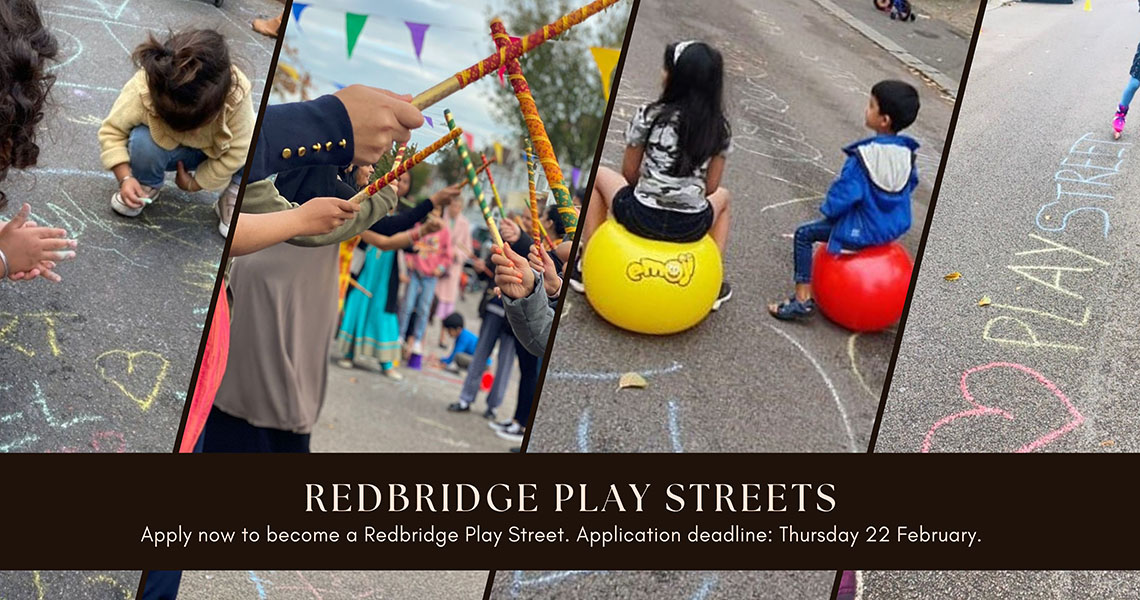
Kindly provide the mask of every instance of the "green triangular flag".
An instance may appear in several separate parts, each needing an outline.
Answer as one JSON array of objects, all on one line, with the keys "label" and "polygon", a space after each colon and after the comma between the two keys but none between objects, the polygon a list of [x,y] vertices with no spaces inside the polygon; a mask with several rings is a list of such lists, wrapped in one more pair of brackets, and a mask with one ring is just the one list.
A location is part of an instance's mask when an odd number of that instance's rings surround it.
[{"label": "green triangular flag", "polygon": [[348,57],[351,58],[355,46],[366,21],[369,15],[365,15],[350,13],[346,13],[346,25],[347,47]]}]

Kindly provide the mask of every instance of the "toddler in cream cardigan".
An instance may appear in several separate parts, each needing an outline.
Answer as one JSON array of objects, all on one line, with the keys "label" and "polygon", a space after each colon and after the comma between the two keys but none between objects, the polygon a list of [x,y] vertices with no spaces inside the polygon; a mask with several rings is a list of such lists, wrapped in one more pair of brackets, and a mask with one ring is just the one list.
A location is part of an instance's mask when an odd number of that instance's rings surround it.
[{"label": "toddler in cream cardigan", "polygon": [[248,78],[232,64],[225,39],[216,31],[206,29],[175,32],[162,42],[151,36],[134,50],[133,59],[140,70],[127,82],[98,132],[103,166],[114,172],[120,188],[111,198],[111,208],[121,216],[136,217],[159,196],[167,172],[175,172],[175,185],[186,191],[212,190],[221,192],[216,206],[220,233],[226,237],[251,139],[255,120]]}]

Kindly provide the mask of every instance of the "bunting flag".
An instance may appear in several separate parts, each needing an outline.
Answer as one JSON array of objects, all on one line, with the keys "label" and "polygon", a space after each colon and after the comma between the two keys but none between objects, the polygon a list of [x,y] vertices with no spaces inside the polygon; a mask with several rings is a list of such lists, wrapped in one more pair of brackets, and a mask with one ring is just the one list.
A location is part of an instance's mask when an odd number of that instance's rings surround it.
[{"label": "bunting flag", "polygon": [[502,165],[503,163],[503,148],[501,144],[496,140],[493,144],[494,152],[497,164]]},{"label": "bunting flag", "polygon": [[579,177],[581,173],[581,169],[577,167],[572,167],[571,172],[571,186],[577,189]]},{"label": "bunting flag", "polygon": [[421,56],[426,32],[430,25],[428,24],[405,21],[405,24],[409,29],[415,53],[418,60],[422,66]]},{"label": "bunting flag", "polygon": [[464,132],[464,137],[468,147],[473,148],[475,147],[473,135],[467,132]]},{"label": "bunting flag", "polygon": [[302,13],[309,5],[306,3],[293,2],[292,7],[292,19],[295,24],[300,27],[299,21]]},{"label": "bunting flag", "polygon": [[346,13],[346,27],[347,49],[348,57],[351,58],[353,51],[361,33],[365,23],[368,18],[368,15],[357,14],[353,13]]},{"label": "bunting flag", "polygon": [[423,115],[426,123],[427,123],[429,127],[434,128],[434,124],[432,118],[426,115]]},{"label": "bunting flag", "polygon": [[614,71],[620,57],[620,49],[593,47],[590,50],[600,71],[604,98],[608,102],[610,93],[610,89]]}]

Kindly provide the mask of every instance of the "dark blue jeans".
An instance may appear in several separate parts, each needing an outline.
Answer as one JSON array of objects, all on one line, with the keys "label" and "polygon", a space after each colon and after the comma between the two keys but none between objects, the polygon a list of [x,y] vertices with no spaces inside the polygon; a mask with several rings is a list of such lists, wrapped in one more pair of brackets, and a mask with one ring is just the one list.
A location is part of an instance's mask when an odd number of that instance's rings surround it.
[{"label": "dark blue jeans", "polygon": [[833,226],[826,218],[801,224],[796,230],[794,236],[794,247],[795,283],[810,283],[813,258],[813,245],[817,242],[827,242],[830,238]]},{"label": "dark blue jeans", "polygon": [[182,571],[160,571],[152,570],[147,572],[146,581],[146,585],[139,600],[176,600],[179,592]]},{"label": "dark blue jeans", "polygon": [[[132,173],[139,183],[154,188],[163,186],[166,172],[176,172],[178,162],[182,162],[186,170],[193,171],[208,158],[200,149],[179,146],[172,150],[167,150],[161,147],[153,140],[149,128],[145,125],[138,125],[130,131],[128,142],[128,152],[130,156],[130,164]],[[230,181],[235,184],[240,184],[243,171],[239,170]]]}]

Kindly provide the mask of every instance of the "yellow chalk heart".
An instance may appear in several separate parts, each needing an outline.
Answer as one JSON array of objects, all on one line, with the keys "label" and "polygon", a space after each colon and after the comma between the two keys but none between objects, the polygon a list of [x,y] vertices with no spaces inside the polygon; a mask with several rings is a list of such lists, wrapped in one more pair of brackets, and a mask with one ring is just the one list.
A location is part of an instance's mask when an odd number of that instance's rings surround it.
[{"label": "yellow chalk heart", "polygon": [[[166,376],[169,365],[169,361],[159,354],[149,351],[138,351],[132,352],[124,350],[111,350],[100,355],[94,360],[101,376],[106,380],[117,387],[123,394],[138,404],[142,411],[147,411],[157,397]],[[120,355],[126,359],[126,375],[135,373],[136,363],[140,359],[151,358],[157,360],[160,364],[157,375],[149,392],[142,398],[129,391],[124,384],[113,376],[108,375],[103,359]]]}]

